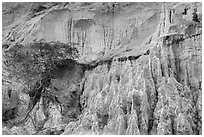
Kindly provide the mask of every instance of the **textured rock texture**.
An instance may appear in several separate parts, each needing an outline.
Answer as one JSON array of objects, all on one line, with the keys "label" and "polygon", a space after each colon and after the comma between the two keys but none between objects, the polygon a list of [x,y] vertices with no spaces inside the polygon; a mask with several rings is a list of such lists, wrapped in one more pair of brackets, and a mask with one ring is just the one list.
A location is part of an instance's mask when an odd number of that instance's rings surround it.
[{"label": "textured rock texture", "polygon": [[[37,41],[43,39],[46,41],[57,41],[74,44],[79,51],[80,55],[79,59],[71,63],[75,65],[61,67],[54,72],[55,78],[51,79],[50,85],[47,89],[48,94],[42,95],[40,100],[35,106],[27,119],[24,123],[17,122],[26,115],[22,110],[27,109],[30,99],[25,88],[19,83],[15,83],[8,78],[4,78],[3,85],[3,134],[61,134],[65,135],[78,134],[82,135],[86,134],[107,135],[111,134],[128,135],[198,135],[202,135],[202,40],[202,3],[44,3],[40,5],[36,3],[3,3],[3,43],[7,43],[9,47],[2,47],[5,51],[11,49],[15,43],[20,43],[25,44],[31,41]],[[5,116],[13,116],[13,118],[8,118]],[[6,71],[2,73],[6,75]]]}]

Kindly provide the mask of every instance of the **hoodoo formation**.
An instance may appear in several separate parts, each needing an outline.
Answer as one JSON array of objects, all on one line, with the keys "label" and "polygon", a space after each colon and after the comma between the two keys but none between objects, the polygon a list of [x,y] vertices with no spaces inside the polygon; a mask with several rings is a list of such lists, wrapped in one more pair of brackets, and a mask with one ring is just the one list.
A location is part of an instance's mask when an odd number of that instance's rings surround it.
[{"label": "hoodoo formation", "polygon": [[7,135],[110,135],[202,135],[202,3],[181,3],[133,2],[129,3],[107,2],[46,2],[36,3],[2,3],[2,102],[2,134]]}]

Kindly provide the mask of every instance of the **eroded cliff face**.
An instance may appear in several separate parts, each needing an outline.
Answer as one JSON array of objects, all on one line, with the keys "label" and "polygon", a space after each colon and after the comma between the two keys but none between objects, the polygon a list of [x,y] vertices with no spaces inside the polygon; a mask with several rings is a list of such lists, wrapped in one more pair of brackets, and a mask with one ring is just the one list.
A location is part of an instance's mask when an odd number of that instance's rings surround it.
[{"label": "eroded cliff face", "polygon": [[3,43],[12,43],[12,44],[20,42],[20,43],[24,44],[34,40],[38,41],[39,40],[43,39],[46,41],[60,41],[66,43],[73,43],[77,46],[79,51],[81,55],[82,62],[95,60],[105,53],[110,52],[110,50],[124,46],[122,51],[136,46],[139,47],[143,41],[151,35],[155,31],[158,26],[162,3],[63,3],[59,4],[49,7],[48,8],[36,13],[33,16],[29,11],[25,12],[24,9],[30,10],[26,7],[31,7],[32,10],[32,3],[31,6],[20,3],[21,7],[25,8],[21,8],[17,5],[13,12],[19,12],[21,18],[18,18],[18,14],[14,14],[13,21],[11,25],[7,25],[6,22],[10,21],[12,16],[7,12],[3,15],[3,19],[6,24],[3,28]]},{"label": "eroded cliff face", "polygon": [[[52,10],[53,7],[41,14],[27,21],[27,22],[42,17],[39,32],[37,35],[46,40],[59,40],[63,42],[72,42],[77,44],[81,57],[76,63],[74,60],[72,67],[64,66],[55,71],[55,78],[51,80],[50,86],[47,89],[54,99],[54,101],[49,98],[51,96],[42,96],[30,115],[27,122],[18,125],[12,124],[11,128],[5,126],[3,130],[3,134],[96,134],[117,134],[138,135],[153,134],[162,135],[171,134],[175,135],[182,134],[202,134],[202,47],[202,12],[201,3],[178,3],[158,4],[143,4],[129,4],[123,6],[115,4],[113,10],[111,6],[108,12],[108,6],[104,9],[100,6],[94,5],[88,5],[89,9],[87,12],[87,4],[83,10],[75,11],[72,8],[66,9],[66,4],[62,9]],[[28,106],[21,103],[11,102],[19,107],[4,106],[11,109],[18,108],[19,116],[15,120],[23,116],[21,109]],[[19,96],[28,103],[29,99],[24,90]],[[37,37],[31,36],[32,32],[23,39],[22,43]],[[9,37],[3,37],[6,43]],[[19,97],[12,92],[12,97]],[[145,10],[138,9],[144,6]],[[61,27],[67,25],[65,29]],[[20,38],[14,41],[16,42],[21,39]],[[16,123],[11,120],[10,123]],[[98,54],[101,50],[103,53]]]}]

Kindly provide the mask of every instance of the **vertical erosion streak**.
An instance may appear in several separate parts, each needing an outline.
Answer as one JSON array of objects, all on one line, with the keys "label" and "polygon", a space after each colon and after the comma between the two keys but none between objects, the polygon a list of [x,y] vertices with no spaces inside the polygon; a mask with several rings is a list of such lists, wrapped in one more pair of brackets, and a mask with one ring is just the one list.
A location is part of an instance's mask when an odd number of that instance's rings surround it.
[{"label": "vertical erosion streak", "polygon": [[64,24],[65,28],[64,29],[65,33],[64,31],[64,38],[65,36],[64,41],[66,44],[68,41],[68,26],[69,26],[68,22]]},{"label": "vertical erosion streak", "polygon": [[111,51],[112,47],[113,48],[114,34],[114,24],[112,19],[111,30],[110,34],[111,32],[110,37],[110,46],[109,46]]},{"label": "vertical erosion streak", "polygon": [[[147,129],[148,133],[149,134],[150,134],[153,127],[154,119],[155,121],[154,111],[156,107],[156,105],[158,101],[158,93],[156,85],[157,83],[155,79],[153,73],[153,72],[152,68],[153,70],[152,61],[150,57],[149,62],[150,62],[149,65],[150,71],[149,69],[150,73],[150,77],[152,78],[153,82],[153,84],[155,92],[155,99],[153,103],[152,108],[149,109],[151,109],[150,116],[148,124],[148,131]],[[150,98],[152,97],[150,96],[147,97]],[[149,102],[150,105],[152,102]],[[149,100],[151,99],[147,99]]]},{"label": "vertical erosion streak", "polygon": [[104,26],[102,26],[103,30],[103,37],[104,45],[103,43],[104,48],[104,52],[106,52],[106,44],[107,46],[106,41],[106,27]]},{"label": "vertical erosion streak", "polygon": [[81,30],[82,36],[81,40],[82,38],[82,56],[84,53],[85,49],[85,45],[87,34],[87,30]]},{"label": "vertical erosion streak", "polygon": [[69,43],[73,42],[71,40],[72,37],[71,35],[72,29],[72,19],[71,17],[68,21],[68,43]]},{"label": "vertical erosion streak", "polygon": [[64,38],[64,42],[67,43],[71,43],[72,41],[72,34],[71,36],[72,32],[72,23],[73,25],[72,17],[65,23],[64,27],[65,25],[64,32],[65,30],[64,35],[65,35]]}]

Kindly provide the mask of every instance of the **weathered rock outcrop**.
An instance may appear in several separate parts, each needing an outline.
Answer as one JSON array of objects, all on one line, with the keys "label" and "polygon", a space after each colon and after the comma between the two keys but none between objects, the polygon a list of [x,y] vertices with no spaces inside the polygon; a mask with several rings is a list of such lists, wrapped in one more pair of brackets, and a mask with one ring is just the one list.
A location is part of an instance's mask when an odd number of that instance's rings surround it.
[{"label": "weathered rock outcrop", "polygon": [[[21,18],[10,25],[4,27],[3,39],[3,43],[20,43],[24,44],[34,40],[38,41],[39,40],[43,39],[47,41],[60,41],[66,43],[73,43],[77,46],[81,56],[82,61],[90,61],[96,59],[105,53],[114,48],[124,46],[125,50],[129,47],[135,46],[139,47],[144,39],[150,36],[155,30],[158,25],[159,21],[160,13],[162,4],[144,3],[134,3],[130,4],[120,3],[89,3],[85,4],[81,3],[70,3],[64,4],[56,5],[36,13],[36,14],[33,18],[32,15],[29,19],[26,11],[21,17]],[[5,21],[10,20],[6,18],[8,13],[6,13],[3,17]],[[22,6],[28,6],[21,3]],[[21,8],[19,8],[19,12],[21,13]],[[153,8],[150,8],[152,4]]]},{"label": "weathered rock outcrop", "polygon": [[[187,135],[202,134],[202,36],[202,16],[201,3],[172,3],[155,5],[151,3],[134,4],[112,4],[103,6],[95,4],[81,5],[81,9],[77,12],[77,6],[63,5],[64,7],[56,10],[52,7],[31,19],[25,22],[26,23],[39,19],[41,23],[37,24],[40,29],[31,29],[27,28],[24,30],[31,30],[28,36],[19,38],[14,41],[23,43],[33,39],[58,40],[65,42],[77,43],[81,58],[75,62],[74,60],[72,67],[64,66],[55,71],[55,79],[52,79],[49,88],[47,89],[54,99],[52,102],[49,96],[42,96],[40,100],[33,110],[27,122],[22,125],[15,125],[10,129],[4,127],[3,134],[62,134],[66,135],[75,134],[94,134],[101,135],[112,134],[143,135],[150,134],[165,135],[169,134],[174,135]],[[3,37],[4,42],[8,42],[11,36],[18,36],[13,34],[17,27],[7,36]],[[97,54],[95,58],[91,56],[102,51],[101,55]],[[36,36],[31,36],[33,31],[36,31]],[[145,11],[139,8],[145,6]],[[21,93],[21,98],[27,94]],[[26,31],[21,32],[27,35]],[[20,42],[21,38],[25,39]]]}]

